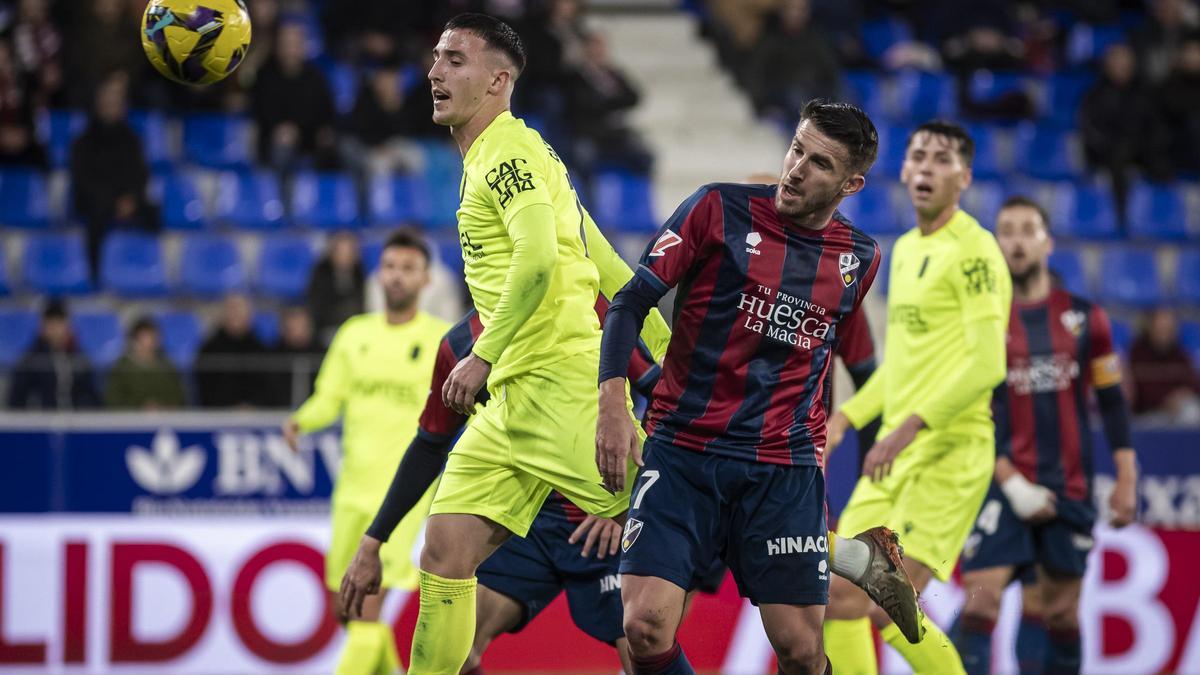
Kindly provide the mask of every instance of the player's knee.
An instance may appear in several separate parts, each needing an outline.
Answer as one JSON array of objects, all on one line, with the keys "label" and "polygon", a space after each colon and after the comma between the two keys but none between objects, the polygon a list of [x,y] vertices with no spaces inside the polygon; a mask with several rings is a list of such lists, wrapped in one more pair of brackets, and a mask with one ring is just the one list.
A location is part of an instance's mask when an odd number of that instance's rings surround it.
[{"label": "player's knee", "polygon": [[795,640],[781,649],[777,649],[777,654],[780,671],[789,675],[800,674],[819,675],[824,672],[824,650],[821,639],[809,639],[807,640]]},{"label": "player's knee", "polygon": [[1063,603],[1061,604],[1049,605],[1044,608],[1043,619],[1045,626],[1049,631],[1060,632],[1073,632],[1079,630],[1078,612],[1073,603]]},{"label": "player's knee", "polygon": [[660,614],[648,611],[631,611],[627,607],[624,619],[624,632],[631,652],[640,656],[647,656],[661,653],[671,648],[674,638],[671,628]]},{"label": "player's knee", "polygon": [[427,540],[423,546],[420,558],[420,568],[425,571],[446,578],[468,578],[474,576],[475,570],[464,556],[456,555],[452,545],[445,542]]},{"label": "player's knee", "polygon": [[1000,590],[981,585],[968,588],[966,600],[963,609],[964,618],[975,622],[994,623],[998,620],[1002,596]]}]

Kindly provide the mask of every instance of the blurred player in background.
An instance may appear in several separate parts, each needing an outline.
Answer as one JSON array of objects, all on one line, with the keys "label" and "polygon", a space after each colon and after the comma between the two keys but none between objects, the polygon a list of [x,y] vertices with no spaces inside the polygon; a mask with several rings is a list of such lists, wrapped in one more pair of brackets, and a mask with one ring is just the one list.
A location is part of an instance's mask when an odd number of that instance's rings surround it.
[{"label": "blurred player in background", "polygon": [[[603,517],[619,516],[628,507],[627,491],[607,491],[593,462],[600,332],[593,306],[600,290],[614,294],[633,274],[619,258],[612,266],[588,258],[594,243],[586,234],[595,225],[578,200],[564,164],[541,136],[509,112],[515,82],[526,63],[521,39],[506,23],[485,15],[463,14],[449,20],[433,52],[434,62],[428,74],[433,96],[433,120],[449,129],[464,158],[458,225],[468,287],[484,328],[469,353],[450,371],[442,392],[446,405],[461,414],[475,413],[477,395],[486,383],[490,397],[468,426],[449,457],[433,502],[421,564],[420,611],[413,639],[411,670],[416,675],[457,673],[469,655],[475,635],[476,570],[512,533],[523,537],[553,489],[588,513]],[[631,403],[625,413],[633,424]]]},{"label": "blurred player in background", "polygon": [[[697,571],[716,555],[729,565],[742,595],[756,603],[783,673],[821,673],[828,669],[820,635],[830,571],[822,458],[827,378],[835,346],[846,319],[857,311],[876,274],[880,255],[875,242],[843,221],[836,206],[862,189],[879,142],[873,125],[862,111],[847,104],[814,101],[804,108],[778,185],[710,184],[700,189],[681,205],[646,250],[636,275],[617,295],[606,319],[600,371],[600,413],[597,428],[597,463],[609,489],[625,490],[627,457],[641,465],[623,539],[622,584],[626,630],[637,675],[693,673],[675,637],[685,606],[686,592]],[[641,440],[623,408],[628,365],[643,318],[673,286],[680,285],[673,336],[648,419],[649,436],[643,462]],[[834,571],[871,583],[887,576],[893,601],[906,590],[912,626],[918,623],[914,593],[903,572],[893,534],[885,542],[873,537],[837,541]]]},{"label": "blurred player in background", "polygon": [[[992,391],[1005,375],[1004,337],[1011,297],[1011,283],[994,237],[959,207],[960,194],[970,186],[974,146],[971,137],[957,124],[935,121],[920,125],[909,140],[901,175],[916,211],[917,226],[899,238],[892,251],[885,358],[869,382],[830,419],[829,445],[836,446],[849,426],[861,427],[882,413],[881,438],[867,454],[858,484],[839,519],[838,530],[849,534],[880,523],[898,532],[904,543],[906,569],[919,591],[933,578],[948,580],[990,482],[994,460],[994,428],[989,410]],[[828,650],[837,672],[847,674],[875,673],[877,661],[868,616],[917,672],[961,673],[961,659],[944,634],[927,618],[923,623],[929,637],[914,644],[852,584],[835,578],[825,631]]]},{"label": "blurred player in background", "polygon": [[1137,470],[1127,407],[1121,389],[1121,363],[1114,351],[1108,317],[1101,308],[1054,285],[1047,261],[1054,247],[1045,210],[1026,197],[1012,197],[1004,204],[997,219],[996,235],[1013,281],[1014,299],[1007,334],[1008,380],[997,389],[992,402],[996,419],[997,455],[994,480],[963,552],[962,584],[968,596],[953,635],[968,674],[987,674],[991,666],[991,640],[1005,587],[1016,578],[1024,583],[1023,614],[1016,644],[1021,672],[1078,673],[1080,668],[1079,597],[1096,518],[1092,489],[1093,467],[1088,388],[1094,388],[1116,470],[1116,484],[1109,501],[1110,523],[1117,528],[1131,523],[1135,515]]},{"label": "blurred player in background", "polygon": [[[449,324],[418,310],[420,295],[429,280],[430,252],[425,242],[416,234],[400,230],[385,242],[378,271],[386,300],[385,312],[358,315],[347,320],[338,331],[322,363],[312,396],[283,424],[283,435],[294,451],[298,449],[298,435],[323,429],[341,418],[343,455],[332,497],[332,540],[326,558],[326,584],[331,593],[339,591],[342,575],[354,555],[357,542],[387,490],[391,474],[399,460],[397,438],[410,438],[416,429],[442,336]],[[391,627],[378,621],[383,592],[365,603],[356,619],[347,622],[347,636],[337,670],[338,675],[391,672],[399,665]],[[384,561],[382,588],[415,588],[418,576],[412,561],[412,552],[432,496],[426,494],[381,553]],[[339,621],[346,622],[348,617],[339,612]]]}]

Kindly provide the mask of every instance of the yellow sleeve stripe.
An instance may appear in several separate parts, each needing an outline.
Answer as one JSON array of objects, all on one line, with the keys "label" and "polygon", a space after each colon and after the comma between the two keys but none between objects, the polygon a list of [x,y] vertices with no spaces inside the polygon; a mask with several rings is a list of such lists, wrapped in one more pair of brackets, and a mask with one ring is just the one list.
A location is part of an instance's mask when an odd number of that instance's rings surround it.
[{"label": "yellow sleeve stripe", "polygon": [[1121,383],[1121,366],[1119,356],[1115,353],[1111,353],[1092,360],[1091,365],[1092,382],[1095,388],[1104,388]]}]

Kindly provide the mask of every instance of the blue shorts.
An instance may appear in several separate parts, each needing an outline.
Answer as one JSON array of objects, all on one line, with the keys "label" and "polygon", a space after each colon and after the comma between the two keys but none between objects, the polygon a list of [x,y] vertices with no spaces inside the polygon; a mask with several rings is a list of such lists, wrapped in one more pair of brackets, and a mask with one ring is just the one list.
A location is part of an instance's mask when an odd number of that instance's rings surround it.
[{"label": "blue shorts", "polygon": [[1087,557],[1093,546],[1092,529],[1095,518],[1094,508],[1088,503],[1064,499],[1060,494],[1056,507],[1059,516],[1045,523],[1031,524],[1018,518],[998,485],[993,481],[971,532],[966,541],[962,556],[962,572],[998,567],[1014,567],[1014,578],[1029,582],[1036,579],[1036,566],[1054,574],[1071,577],[1083,577],[1086,570]]},{"label": "blue shorts", "polygon": [[578,525],[557,513],[548,513],[543,509],[535,518],[525,538],[512,536],[478,568],[476,576],[481,585],[509,597],[523,607],[522,620],[508,632],[519,632],[565,589],[572,619],[578,628],[595,639],[611,644],[623,636],[623,611],[618,571],[619,557],[611,555],[602,560],[590,555],[586,558],[581,556],[582,543],[570,544],[568,539]]},{"label": "blue shorts", "polygon": [[631,506],[622,543],[621,574],[659,577],[686,589],[695,588],[702,577],[711,574],[713,558],[718,557],[729,566],[742,596],[758,604],[823,605],[828,603],[829,578],[824,475],[819,467],[763,464],[676,448],[651,437],[645,445],[645,460],[631,492]]}]

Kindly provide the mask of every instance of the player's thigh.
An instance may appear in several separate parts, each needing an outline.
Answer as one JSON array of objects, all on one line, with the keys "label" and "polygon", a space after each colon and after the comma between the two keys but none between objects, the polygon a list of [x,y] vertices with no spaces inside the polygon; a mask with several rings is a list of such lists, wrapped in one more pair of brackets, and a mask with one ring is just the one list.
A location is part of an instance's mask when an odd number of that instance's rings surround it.
[{"label": "player's thigh", "polygon": [[514,631],[523,623],[524,609],[518,601],[502,593],[493,590],[482,582],[477,586],[476,601],[476,632],[475,645],[484,647],[501,634]]},{"label": "player's thigh", "polygon": [[329,547],[325,556],[325,581],[327,589],[336,593],[340,590],[342,578],[356,552],[362,537],[371,522],[371,515],[358,509],[334,502],[331,508],[331,534]]},{"label": "player's thigh", "polygon": [[1035,572],[1031,579],[1022,579],[1022,614],[1027,617],[1036,618],[1042,617],[1044,607],[1043,596],[1043,592],[1040,580],[1035,569]]},{"label": "player's thigh", "polygon": [[446,513],[433,515],[428,520],[425,545],[421,554],[421,569],[443,577],[452,578],[468,578],[474,576],[479,565],[504,543],[511,533],[504,526],[472,513]]},{"label": "player's thigh", "polygon": [[998,618],[1003,593],[1013,576],[1014,568],[1007,566],[962,571],[961,582],[965,595],[963,610],[964,616],[993,622]]},{"label": "player's thigh", "polygon": [[824,651],[822,625],[825,615],[825,607],[821,605],[792,605],[767,603],[759,606],[763,626],[768,638],[780,661],[780,667],[788,672],[816,672],[817,663],[823,660]]}]

